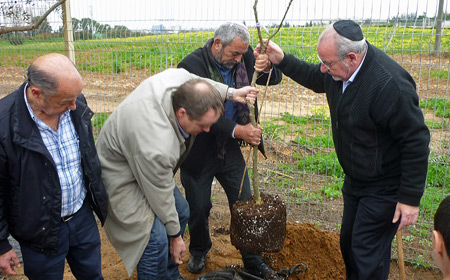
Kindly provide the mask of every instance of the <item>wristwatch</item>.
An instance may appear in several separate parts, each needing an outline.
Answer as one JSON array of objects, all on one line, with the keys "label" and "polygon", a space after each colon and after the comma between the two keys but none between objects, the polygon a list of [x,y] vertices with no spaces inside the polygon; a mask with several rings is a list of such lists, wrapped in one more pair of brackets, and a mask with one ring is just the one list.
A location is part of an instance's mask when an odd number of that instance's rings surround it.
[{"label": "wristwatch", "polygon": [[233,94],[234,88],[229,87],[227,91],[227,99],[229,100],[233,100]]}]

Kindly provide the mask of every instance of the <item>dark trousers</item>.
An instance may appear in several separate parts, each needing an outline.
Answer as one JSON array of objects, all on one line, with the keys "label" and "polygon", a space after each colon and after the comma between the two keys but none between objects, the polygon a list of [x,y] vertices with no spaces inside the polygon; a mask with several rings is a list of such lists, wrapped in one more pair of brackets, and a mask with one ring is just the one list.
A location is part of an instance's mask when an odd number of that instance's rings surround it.
[{"label": "dark trousers", "polygon": [[[181,168],[180,175],[182,184],[185,189],[186,198],[189,204],[190,212],[189,224],[190,240],[189,251],[192,256],[206,256],[212,245],[209,229],[209,224],[208,220],[212,206],[211,197],[211,187],[214,177],[219,181],[227,196],[230,212],[233,205],[238,199],[241,182],[244,171],[245,171],[245,176],[240,200],[247,199],[251,197],[250,183],[246,169],[244,159],[237,141],[227,145],[224,159],[219,159],[216,155],[206,156],[205,168],[195,176],[186,170]],[[242,252],[244,265],[248,267],[254,266],[263,260],[261,256],[253,254]]]},{"label": "dark trousers", "polygon": [[346,268],[346,279],[363,280],[371,279],[376,280],[388,279],[391,259],[391,244],[397,230],[399,223],[392,224],[392,221],[397,203],[398,191],[398,186],[384,186],[360,188],[353,187],[350,183],[346,181],[343,188],[344,208],[340,238],[340,245],[342,254]]},{"label": "dark trousers", "polygon": [[21,244],[21,249],[23,258],[24,270],[25,275],[31,280],[59,280],[63,279],[65,260],[66,258],[72,273],[77,280],[85,280],[104,279],[101,272],[101,253],[100,249],[101,245],[97,223],[94,216],[91,208],[88,202],[85,202],[80,210],[67,222],[60,222],[59,227],[59,243],[58,250],[56,255],[48,255],[44,253],[36,251]]}]

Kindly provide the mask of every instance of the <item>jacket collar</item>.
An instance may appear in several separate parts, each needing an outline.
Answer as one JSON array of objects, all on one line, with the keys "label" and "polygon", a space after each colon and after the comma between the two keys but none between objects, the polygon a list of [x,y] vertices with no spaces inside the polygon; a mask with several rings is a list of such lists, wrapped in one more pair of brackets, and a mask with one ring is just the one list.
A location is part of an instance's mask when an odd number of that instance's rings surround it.
[{"label": "jacket collar", "polygon": [[[26,106],[24,98],[24,91],[27,83],[23,83],[15,93],[15,99],[12,118],[13,142],[34,150],[40,150],[45,147],[44,145],[38,129],[31,117]],[[81,95],[77,98],[76,105],[76,110],[71,112],[72,119],[76,130],[79,131],[81,125],[85,122],[89,122],[93,115],[93,113],[85,103],[85,99],[83,95]]]},{"label": "jacket collar", "polygon": [[15,93],[15,100],[13,109],[12,120],[13,141],[18,144],[31,148],[38,149],[43,147],[40,145],[36,146],[35,141],[30,141],[33,139],[40,138],[39,132],[27,109],[24,98],[24,91],[28,83],[23,83],[20,87]]},{"label": "jacket collar", "polygon": [[215,65],[215,60],[212,53],[212,46],[214,42],[214,40],[215,39],[211,38],[206,41],[204,46],[203,48],[203,52],[204,56],[207,58],[206,62],[207,60],[208,65]]},{"label": "jacket collar", "polygon": [[367,68],[369,68],[373,61],[373,59],[375,55],[375,51],[373,46],[367,41],[366,40],[367,48],[367,49],[365,57],[357,76],[362,76],[361,73],[361,72],[365,72]]}]

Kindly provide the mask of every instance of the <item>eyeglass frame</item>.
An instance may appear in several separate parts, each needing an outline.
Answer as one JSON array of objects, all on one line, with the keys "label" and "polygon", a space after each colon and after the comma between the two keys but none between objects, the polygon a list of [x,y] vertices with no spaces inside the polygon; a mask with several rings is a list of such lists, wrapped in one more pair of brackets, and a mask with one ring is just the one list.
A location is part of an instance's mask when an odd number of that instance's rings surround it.
[{"label": "eyeglass frame", "polygon": [[338,62],[341,61],[340,59],[331,63],[328,63],[328,65],[322,61],[318,54],[317,53],[317,57],[320,63],[325,66],[328,70],[331,70],[331,67]]}]

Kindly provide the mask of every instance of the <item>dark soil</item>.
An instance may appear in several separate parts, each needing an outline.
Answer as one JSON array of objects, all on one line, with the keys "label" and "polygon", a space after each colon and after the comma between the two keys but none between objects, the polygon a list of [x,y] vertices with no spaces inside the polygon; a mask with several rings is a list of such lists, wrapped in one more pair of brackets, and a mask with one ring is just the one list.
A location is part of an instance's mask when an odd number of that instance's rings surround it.
[{"label": "dark soil", "polygon": [[[271,267],[277,271],[291,268],[299,263],[307,266],[307,272],[292,275],[287,279],[314,279],[318,280],[331,279],[336,280],[345,279],[345,270],[339,247],[339,235],[331,232],[322,230],[312,223],[301,223],[287,222],[284,246],[280,252],[264,254],[264,259]],[[228,268],[242,269],[242,262],[240,252],[230,243],[229,227],[222,225],[228,221],[212,218],[211,231],[213,244],[206,261],[206,268],[202,274],[195,275],[188,272],[187,265],[190,256],[187,252],[180,267],[180,274],[187,280],[194,280],[206,272],[221,270]],[[120,258],[106,236],[102,228],[100,228],[102,243],[102,256],[103,272],[105,280],[122,280],[127,279],[134,280],[138,279],[135,271],[130,279]],[[442,275],[437,269],[415,268],[407,264],[406,269],[407,279],[434,280],[442,280]],[[391,267],[390,280],[395,280],[399,279],[398,265],[396,261],[391,261]],[[18,268],[19,275],[6,277],[0,279],[23,280],[29,279],[23,275],[23,267]],[[76,278],[70,273],[70,269],[67,265],[64,280],[73,280]],[[189,235],[187,232],[185,238],[187,249],[189,242]],[[303,266],[299,266],[299,270],[303,270]]]},{"label": "dark soil", "polygon": [[261,200],[259,204],[256,201],[254,196],[247,200],[238,201],[233,205],[233,209],[231,215],[231,221],[230,232],[231,244],[241,251],[254,253],[269,252],[279,252],[283,247],[284,240],[286,235],[286,205],[283,200],[279,196],[265,193],[260,193]]}]

